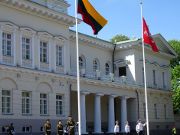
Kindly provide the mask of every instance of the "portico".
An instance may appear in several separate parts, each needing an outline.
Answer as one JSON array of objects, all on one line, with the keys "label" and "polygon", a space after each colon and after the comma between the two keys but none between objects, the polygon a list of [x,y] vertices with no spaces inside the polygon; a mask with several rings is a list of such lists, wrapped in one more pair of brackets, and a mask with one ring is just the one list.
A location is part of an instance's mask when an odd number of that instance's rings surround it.
[{"label": "portico", "polygon": [[[127,109],[127,100],[128,100],[127,96],[121,96],[113,94],[92,93],[89,92],[81,92],[81,126],[82,134],[85,134],[89,132],[100,133],[106,132],[111,133],[112,133],[114,128],[115,120],[117,120],[119,121],[120,129],[121,132],[124,132],[124,127],[126,122],[128,118]],[[72,91],[71,94],[71,103],[72,107],[71,113],[75,120],[79,119],[77,117],[78,115],[76,111],[77,109],[77,102],[74,100],[77,100],[77,95],[75,91]],[[116,115],[116,110],[121,113],[117,116]],[[114,109],[117,105],[114,104],[118,104],[118,108]],[[115,102],[115,99],[118,100],[118,103]]]}]

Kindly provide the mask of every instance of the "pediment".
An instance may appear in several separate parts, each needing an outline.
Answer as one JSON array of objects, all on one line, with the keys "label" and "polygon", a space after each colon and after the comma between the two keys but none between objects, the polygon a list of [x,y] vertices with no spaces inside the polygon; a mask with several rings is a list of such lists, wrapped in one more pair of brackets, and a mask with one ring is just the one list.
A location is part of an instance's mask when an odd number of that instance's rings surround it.
[{"label": "pediment", "polygon": [[171,55],[175,57],[178,55],[176,53],[167,41],[161,34],[157,34],[152,36],[154,40],[155,41],[157,46],[158,46],[159,51],[165,53],[169,55]]}]

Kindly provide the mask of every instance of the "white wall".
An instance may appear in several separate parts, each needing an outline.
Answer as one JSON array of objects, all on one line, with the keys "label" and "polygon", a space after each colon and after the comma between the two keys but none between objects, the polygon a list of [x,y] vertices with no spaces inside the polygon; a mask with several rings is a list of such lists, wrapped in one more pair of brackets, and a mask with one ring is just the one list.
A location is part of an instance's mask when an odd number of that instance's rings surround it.
[{"label": "white wall", "polygon": [[[135,64],[136,64],[135,61],[134,51],[133,49],[129,49],[127,50],[123,50],[119,51],[119,50],[115,52],[115,61],[119,59],[121,59],[126,60],[130,62],[130,64],[128,64],[126,69],[128,81],[132,83],[135,81],[136,81]],[[116,75],[118,78],[119,74],[119,67],[116,67],[115,73],[115,77]]]},{"label": "white wall", "polygon": [[[168,59],[161,57],[157,56],[159,55],[152,53],[154,52],[148,53],[150,52],[145,52],[146,58],[149,62],[146,63],[146,70],[147,82],[147,86],[153,87],[153,70],[155,70],[156,74],[156,80],[157,88],[163,88],[163,84],[162,73],[163,71],[165,74],[165,86],[166,84],[168,91],[170,88],[170,74],[169,67],[161,67],[162,65],[166,65],[168,66],[170,63],[169,59]],[[136,68],[135,66],[136,78],[137,84],[139,84],[143,85],[143,74],[142,70],[143,66],[142,57],[142,53],[140,51],[136,50],[135,53],[135,58]],[[159,64],[150,64],[154,62],[156,62]]]},{"label": "white wall", "polygon": [[[105,63],[113,61],[112,60],[112,52],[109,50],[102,49],[97,47],[93,47],[91,44],[82,42],[80,40],[79,45],[79,56],[84,56],[86,60],[86,73],[92,74],[93,72],[93,61],[96,57],[98,59],[100,63],[100,67],[101,75],[105,75]],[[75,40],[71,40],[70,43],[70,49],[71,65],[71,70],[74,72],[76,72],[76,47]],[[112,63],[110,66],[112,70]]]}]

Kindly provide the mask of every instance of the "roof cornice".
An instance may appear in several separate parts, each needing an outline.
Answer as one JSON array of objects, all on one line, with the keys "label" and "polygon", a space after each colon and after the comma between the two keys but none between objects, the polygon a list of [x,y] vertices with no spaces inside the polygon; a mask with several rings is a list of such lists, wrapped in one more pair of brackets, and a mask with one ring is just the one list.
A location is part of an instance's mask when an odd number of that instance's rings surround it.
[{"label": "roof cornice", "polygon": [[1,0],[0,4],[3,4],[8,7],[15,8],[18,10],[23,10],[23,12],[28,12],[30,14],[35,14],[40,16],[40,17],[56,21],[58,23],[62,23],[67,26],[74,26],[75,24],[75,18],[66,14],[54,11],[50,9],[37,4],[26,0]]},{"label": "roof cornice", "polygon": [[[92,44],[90,45],[94,47],[101,48],[111,50],[113,50],[114,46],[112,43],[101,39],[97,38],[87,35],[80,33],[78,33],[79,40],[82,42],[84,42],[90,44]],[[70,30],[70,38],[71,40],[75,40],[76,36],[74,31]]]},{"label": "roof cornice", "polygon": [[[133,49],[132,48],[142,51],[142,40],[140,39],[135,39],[137,40],[132,41],[134,40],[131,40],[128,42],[129,41],[125,42],[121,42],[117,45],[116,50]],[[156,53],[156,55],[163,56],[171,59],[176,57],[176,56],[165,53],[161,51],[158,52],[160,53]],[[154,54],[151,48],[146,46],[143,47],[145,47],[145,51],[147,51],[149,53],[153,53],[154,56]]]}]

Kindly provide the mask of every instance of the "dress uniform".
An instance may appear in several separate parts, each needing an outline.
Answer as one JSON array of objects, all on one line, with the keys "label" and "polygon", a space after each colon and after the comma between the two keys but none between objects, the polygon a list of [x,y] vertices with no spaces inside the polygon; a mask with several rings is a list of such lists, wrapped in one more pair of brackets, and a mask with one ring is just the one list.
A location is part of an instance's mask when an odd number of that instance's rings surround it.
[{"label": "dress uniform", "polygon": [[50,120],[47,120],[45,124],[44,123],[44,127],[45,135],[51,135],[51,125]]},{"label": "dress uniform", "polygon": [[176,135],[176,130],[175,125],[172,129],[172,135]]},{"label": "dress uniform", "polygon": [[68,119],[67,123],[67,127],[68,135],[75,135],[75,123],[71,116],[69,116]]},{"label": "dress uniform", "polygon": [[63,135],[63,125],[61,121],[59,119],[57,126],[57,135]]}]

